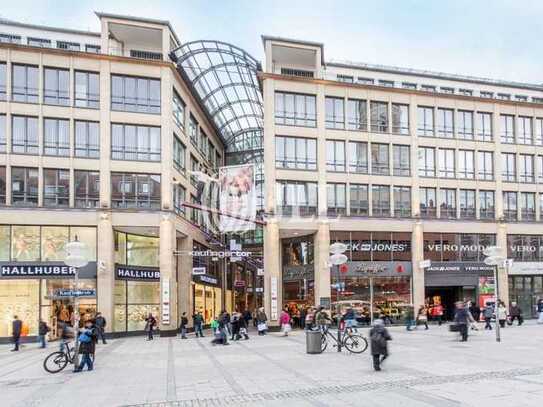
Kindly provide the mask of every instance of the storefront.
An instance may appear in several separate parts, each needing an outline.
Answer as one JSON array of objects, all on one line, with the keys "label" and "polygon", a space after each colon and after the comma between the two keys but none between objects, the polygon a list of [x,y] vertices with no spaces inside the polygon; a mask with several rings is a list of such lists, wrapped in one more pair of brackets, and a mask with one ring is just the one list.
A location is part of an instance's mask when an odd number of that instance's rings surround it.
[{"label": "storefront", "polygon": [[288,306],[292,315],[294,315],[303,308],[314,305],[314,250],[313,237],[303,237],[305,238],[287,239],[283,240],[282,245],[282,257],[283,263],[282,267],[283,301],[283,307]]},{"label": "storefront", "polygon": [[[212,320],[220,315],[223,301],[222,296],[223,291],[221,287],[222,281],[220,277],[220,267],[218,258],[199,256],[193,256],[193,268],[191,288],[192,308],[192,315],[200,312],[204,318],[205,324],[210,324]],[[227,291],[225,302],[227,311],[232,313],[232,292],[230,287]],[[193,251],[204,252],[209,250],[207,247],[194,241],[193,246]]]}]

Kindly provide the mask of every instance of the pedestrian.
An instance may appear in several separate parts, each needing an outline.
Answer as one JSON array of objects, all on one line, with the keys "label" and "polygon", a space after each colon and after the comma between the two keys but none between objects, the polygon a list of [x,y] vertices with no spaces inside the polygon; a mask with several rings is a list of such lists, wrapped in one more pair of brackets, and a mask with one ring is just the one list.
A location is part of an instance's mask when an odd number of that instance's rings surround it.
[{"label": "pedestrian", "polygon": [[223,310],[218,320],[218,328],[220,337],[223,345],[229,345],[227,338],[229,333],[228,328],[228,324],[230,321],[230,316],[227,312],[226,310]]},{"label": "pedestrian", "polygon": [[97,339],[97,340],[101,339],[103,344],[106,344],[105,332],[105,328],[107,324],[106,320],[100,312],[96,313],[95,323]]},{"label": "pedestrian", "polygon": [[66,344],[70,342],[74,337],[75,336],[75,332],[73,328],[67,323],[61,321],[59,324],[61,334],[60,349],[61,352],[64,352],[64,348]]},{"label": "pedestrian", "polygon": [[512,302],[510,306],[509,314],[510,316],[510,324],[511,326],[516,318],[519,327],[523,322],[523,319],[522,312],[521,308],[518,306],[516,302]]},{"label": "pedestrian", "polygon": [[412,325],[414,325],[414,308],[412,304],[406,306],[405,311],[405,318],[406,328],[407,332],[412,330]]},{"label": "pedestrian", "polygon": [[226,311],[223,311],[225,324],[225,327],[227,331],[227,333],[229,336],[232,332],[231,318],[230,314]]},{"label": "pedestrian", "polygon": [[315,310],[313,307],[309,307],[307,310],[304,323],[304,326],[306,330],[312,330],[315,324]]},{"label": "pedestrian", "polygon": [[221,344],[223,343],[222,337],[221,333],[219,329],[219,318],[215,317],[211,322],[210,326],[214,337],[215,338],[211,341],[212,345]]},{"label": "pedestrian", "polygon": [[349,307],[343,316],[343,319],[345,323],[345,329],[353,330],[357,333],[357,326],[356,315],[354,309],[351,307]]},{"label": "pedestrian", "polygon": [[281,331],[283,332],[283,336],[288,336],[288,334],[291,330],[291,318],[289,313],[288,312],[288,307],[285,307],[282,311],[280,317],[280,321]]},{"label": "pedestrian", "polygon": [[267,317],[263,307],[261,307],[258,311],[256,317],[257,325],[258,335],[261,336],[265,335],[267,330]]},{"label": "pedestrian", "polygon": [[487,330],[492,330],[491,321],[492,318],[494,314],[494,308],[492,304],[489,303],[484,307],[483,312],[483,317],[485,321],[485,325],[484,329]]},{"label": "pedestrian", "polygon": [[543,299],[539,299],[538,303],[537,304],[538,320],[538,324],[543,324]]},{"label": "pedestrian", "polygon": [[253,320],[252,319],[252,315],[251,313],[247,308],[243,313],[242,315],[245,322],[245,326],[247,329],[249,325],[249,321]]},{"label": "pedestrian", "polygon": [[232,314],[231,323],[231,339],[232,341],[241,339],[240,331],[240,327],[241,313],[240,315],[237,311]]},{"label": "pedestrian", "polygon": [[475,301],[472,301],[470,306],[469,309],[470,312],[476,322],[479,322],[480,320],[481,310],[480,308]]},{"label": "pedestrian", "polygon": [[300,327],[301,329],[305,329],[305,321],[307,313],[307,312],[306,308],[302,306],[301,310],[300,311]]},{"label": "pedestrian", "polygon": [[[248,321],[250,320],[247,320],[242,316],[243,317],[239,319],[239,335],[240,335],[239,339],[240,339],[242,335],[246,341],[247,340],[249,339],[248,332]],[[251,316],[249,311],[249,317]]]},{"label": "pedestrian", "polygon": [[147,318],[145,319],[146,323],[145,327],[145,331],[148,335],[147,340],[153,340],[153,330],[157,323],[156,318],[151,314],[153,313],[149,313]]},{"label": "pedestrian", "polygon": [[504,303],[500,300],[499,299],[498,304],[497,318],[499,322],[501,328],[505,328],[505,324],[507,320],[508,314],[507,310]]},{"label": "pedestrian", "polygon": [[203,322],[204,322],[202,314],[199,310],[197,313],[193,315],[193,324],[196,337],[204,337],[202,328],[203,326]]},{"label": "pedestrian", "polygon": [[373,366],[375,371],[381,371],[381,364],[388,356],[388,341],[392,339],[388,331],[385,327],[383,319],[375,319],[374,324],[369,333],[370,339],[371,352],[373,360]]},{"label": "pedestrian", "polygon": [[186,312],[183,312],[181,318],[179,332],[181,336],[181,339],[187,339],[186,333],[187,333],[188,318],[186,316]]},{"label": "pedestrian", "polygon": [[79,365],[73,372],[81,372],[86,365],[89,371],[93,371],[93,359],[95,359],[90,357],[95,354],[95,344],[97,340],[96,333],[91,320],[87,320],[84,326],[79,335],[79,354],[83,356]]},{"label": "pedestrian", "polygon": [[327,331],[329,326],[330,325],[332,321],[327,312],[323,306],[320,306],[315,316],[315,322],[320,331],[323,332]]},{"label": "pedestrian", "polygon": [[461,341],[465,343],[468,339],[468,327],[470,318],[469,317],[469,313],[466,308],[465,304],[460,301],[456,303],[456,312],[454,317],[454,321],[461,335]]},{"label": "pedestrian", "polygon": [[427,309],[425,305],[421,305],[419,308],[417,317],[416,322],[415,328],[417,328],[419,324],[424,324],[425,326],[425,330],[429,330],[428,323],[428,313]]},{"label": "pedestrian", "polygon": [[15,347],[11,350],[14,351],[19,351],[20,342],[20,338],[22,333],[22,328],[23,324],[21,320],[19,319],[17,315],[16,314],[13,318],[12,325],[12,335],[14,346]]},{"label": "pedestrian", "polygon": [[46,348],[46,336],[49,331],[50,333],[50,329],[46,322],[41,318],[39,320],[38,334],[40,343],[40,348]]}]

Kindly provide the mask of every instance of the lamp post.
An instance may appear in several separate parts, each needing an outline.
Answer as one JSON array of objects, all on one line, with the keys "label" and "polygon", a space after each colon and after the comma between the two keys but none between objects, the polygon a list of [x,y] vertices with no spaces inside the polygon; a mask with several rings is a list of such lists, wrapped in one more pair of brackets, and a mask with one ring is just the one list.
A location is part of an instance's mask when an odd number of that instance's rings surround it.
[{"label": "lamp post", "polygon": [[[346,244],[339,242],[330,245],[330,253],[333,253],[329,258],[329,263],[338,267],[338,280],[336,288],[337,292],[339,292],[339,284],[340,275],[339,266],[347,262],[348,259],[346,255],[342,254],[348,249]],[[338,332],[337,336],[338,342],[337,351],[340,352],[342,351],[341,343],[341,335],[340,320],[338,316]],[[339,302],[339,295],[338,300]],[[339,311],[339,304],[338,309]]]},{"label": "lamp post", "polygon": [[495,323],[496,341],[501,343],[500,327],[498,317],[498,304],[499,296],[498,273],[498,265],[503,264],[507,259],[500,254],[501,250],[500,247],[494,246],[489,246],[482,252],[486,257],[484,263],[488,265],[493,266],[494,282],[494,290],[495,298],[494,302],[496,325]]},{"label": "lamp post", "polygon": [[66,256],[64,262],[67,266],[75,268],[74,283],[74,354],[73,358],[74,370],[78,368],[79,362],[78,346],[79,344],[79,322],[80,318],[79,313],[79,269],[86,266],[88,262],[86,254],[86,245],[78,240],[77,235],[74,241],[70,242],[65,246]]}]

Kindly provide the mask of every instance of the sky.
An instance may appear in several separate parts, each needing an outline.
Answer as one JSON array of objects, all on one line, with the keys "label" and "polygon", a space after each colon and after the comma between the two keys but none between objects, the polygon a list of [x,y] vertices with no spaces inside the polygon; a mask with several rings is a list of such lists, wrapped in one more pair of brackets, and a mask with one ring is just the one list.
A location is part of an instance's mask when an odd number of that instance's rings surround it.
[{"label": "sky", "polygon": [[333,59],[387,65],[506,80],[543,84],[543,0],[330,0],[297,1],[271,0],[143,0],[20,0],[1,2],[0,17],[23,22],[99,31],[99,22],[93,11],[99,11],[169,20],[182,42],[204,39],[217,39],[239,46],[261,61],[264,59],[261,38],[262,34],[322,42],[326,61]]}]

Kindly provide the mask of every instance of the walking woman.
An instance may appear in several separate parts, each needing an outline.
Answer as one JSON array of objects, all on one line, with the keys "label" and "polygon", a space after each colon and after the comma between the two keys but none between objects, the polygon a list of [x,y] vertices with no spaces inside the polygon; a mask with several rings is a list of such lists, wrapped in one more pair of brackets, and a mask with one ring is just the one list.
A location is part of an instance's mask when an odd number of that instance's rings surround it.
[{"label": "walking woman", "polygon": [[157,323],[156,318],[151,314],[153,313],[149,313],[148,317],[144,320],[146,321],[145,330],[147,332],[148,336],[147,340],[153,340],[153,330]]},{"label": "walking woman", "polygon": [[428,313],[427,309],[425,305],[421,305],[418,311],[418,313],[416,323],[416,327],[420,324],[424,324],[425,326],[425,330],[429,330],[428,323]]},{"label": "walking woman", "polygon": [[505,324],[508,316],[508,314],[507,310],[503,301],[499,300],[498,302],[498,306],[497,317],[501,328],[505,328]]},{"label": "walking woman", "polygon": [[288,334],[291,330],[291,326],[290,321],[291,323],[291,318],[288,312],[288,307],[284,307],[286,308],[282,310],[280,317],[281,332],[282,331],[283,332],[283,336],[288,336]]},{"label": "walking woman", "polygon": [[261,307],[258,311],[256,317],[258,334],[260,336],[266,335],[267,327],[266,321],[267,323],[267,317],[263,307]]}]

